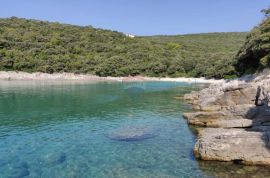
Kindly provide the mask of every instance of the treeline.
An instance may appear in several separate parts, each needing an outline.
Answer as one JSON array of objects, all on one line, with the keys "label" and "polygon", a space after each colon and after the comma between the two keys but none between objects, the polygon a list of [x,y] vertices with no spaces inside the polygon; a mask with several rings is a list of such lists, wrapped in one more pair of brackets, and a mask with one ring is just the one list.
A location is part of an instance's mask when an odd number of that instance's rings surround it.
[{"label": "treeline", "polygon": [[262,23],[255,27],[247,36],[246,40],[244,44],[241,48],[236,57],[237,62],[235,66],[236,70],[239,74],[239,75],[248,74],[256,72],[259,72],[266,68],[270,68],[270,9],[266,9],[261,11],[265,14],[265,18]]},{"label": "treeline", "polygon": [[143,75],[147,76],[194,77],[213,77],[218,78],[229,77],[235,74],[233,57],[244,42],[246,33],[219,33],[188,35],[174,36],[165,36],[139,37],[131,38],[122,33],[94,28],[90,26],[85,27],[34,20],[30,20],[13,17],[12,18],[0,19],[0,70],[11,70],[31,72],[44,72],[48,73],[61,72],[87,73],[102,76],[128,76]]}]

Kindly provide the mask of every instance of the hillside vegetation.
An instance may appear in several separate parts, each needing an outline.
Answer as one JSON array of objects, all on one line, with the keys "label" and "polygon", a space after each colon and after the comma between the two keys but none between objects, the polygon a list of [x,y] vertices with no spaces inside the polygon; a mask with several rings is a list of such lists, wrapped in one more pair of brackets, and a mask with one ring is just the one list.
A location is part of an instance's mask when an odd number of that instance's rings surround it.
[{"label": "hillside vegetation", "polygon": [[178,77],[182,76],[195,77],[201,77],[199,76],[222,78],[234,74],[233,61],[233,57],[244,42],[246,33],[219,33],[171,36],[136,37],[131,38],[122,33],[108,30],[97,29],[90,26],[78,26],[41,21],[24,19],[14,17],[0,20],[0,70],[11,70],[33,72],[39,71],[48,73],[61,72],[88,73],[103,76],[132,76],[136,75],[155,76],[165,76]]},{"label": "hillside vegetation", "polygon": [[174,57],[170,62],[171,66],[168,70],[169,74],[174,73],[175,69],[180,75],[185,74],[188,76],[198,77],[199,76],[221,78],[228,77],[235,74],[235,71],[233,65],[235,62],[234,57],[239,49],[243,44],[247,33],[206,33],[204,34],[192,34],[188,35],[168,36],[161,36],[145,37],[150,41],[160,45],[169,50]]},{"label": "hillside vegetation", "polygon": [[257,72],[259,72],[264,69],[270,67],[270,9],[263,10],[264,14],[265,12],[265,18],[262,23],[255,27],[247,36],[246,40],[244,44],[241,48],[236,57],[237,64],[236,65],[236,70],[240,75],[252,73]]}]

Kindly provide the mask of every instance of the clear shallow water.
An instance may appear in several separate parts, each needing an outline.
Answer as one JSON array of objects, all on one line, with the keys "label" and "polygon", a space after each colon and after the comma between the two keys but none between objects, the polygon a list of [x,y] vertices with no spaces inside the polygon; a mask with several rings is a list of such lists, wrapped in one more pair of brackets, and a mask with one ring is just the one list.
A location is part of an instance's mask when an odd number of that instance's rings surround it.
[{"label": "clear shallow water", "polygon": [[[0,177],[127,177],[248,177],[270,177],[268,169],[257,167],[251,167],[213,162],[199,162],[194,159],[192,152],[195,140],[195,136],[182,117],[183,112],[190,110],[190,107],[180,100],[174,99],[175,96],[179,96],[194,89],[192,85],[183,83],[161,82],[129,83],[91,83],[87,84],[77,83],[61,83],[23,82],[19,83],[13,82],[0,82]],[[127,140],[121,141],[112,138],[115,133],[125,134],[129,129],[133,132],[132,128],[137,128],[138,134],[145,132],[151,136],[131,141]]]}]

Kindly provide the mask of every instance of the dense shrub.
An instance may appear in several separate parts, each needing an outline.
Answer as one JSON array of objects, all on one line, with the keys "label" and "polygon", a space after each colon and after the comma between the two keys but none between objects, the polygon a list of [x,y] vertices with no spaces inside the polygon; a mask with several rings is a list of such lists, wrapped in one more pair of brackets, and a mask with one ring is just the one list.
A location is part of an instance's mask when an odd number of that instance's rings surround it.
[{"label": "dense shrub", "polygon": [[265,18],[262,23],[255,27],[247,36],[246,40],[244,44],[236,56],[237,63],[236,64],[236,69],[240,75],[257,72],[270,67],[270,18],[269,13],[270,15],[270,9],[266,9],[262,11],[265,13]]},{"label": "dense shrub", "polygon": [[[225,76],[233,74],[233,57],[244,41],[246,33],[216,33],[189,35],[167,36],[137,37],[131,38],[122,33],[108,30],[97,29],[90,26],[85,27],[34,20],[30,20],[13,17],[12,18],[0,19],[0,70],[14,70],[32,72],[37,71],[50,73],[59,72],[92,73],[101,76],[127,76],[131,75],[166,76],[178,77],[181,76],[200,77],[200,76],[221,78]],[[264,65],[268,65],[268,58],[261,61]],[[263,40],[267,40],[267,36]]]}]

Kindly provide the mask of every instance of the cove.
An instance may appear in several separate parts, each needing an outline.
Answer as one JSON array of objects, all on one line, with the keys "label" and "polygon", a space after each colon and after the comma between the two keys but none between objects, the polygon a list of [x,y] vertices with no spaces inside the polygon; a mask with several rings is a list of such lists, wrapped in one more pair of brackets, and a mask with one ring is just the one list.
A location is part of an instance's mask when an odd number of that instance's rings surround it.
[{"label": "cove", "polygon": [[176,82],[128,82],[124,83],[112,82],[85,83],[69,82],[33,82],[28,81],[20,82],[13,81],[7,82],[0,82],[0,177],[92,177],[230,177],[245,177],[249,176],[260,177],[269,177],[270,173],[264,168],[238,165],[227,163],[199,161],[195,160],[192,152],[196,137],[194,129],[189,127],[181,114],[192,109],[183,100],[173,98],[203,87],[202,85]]}]

